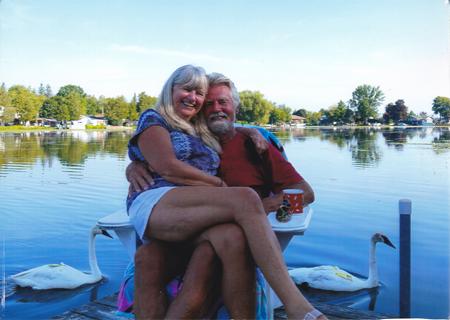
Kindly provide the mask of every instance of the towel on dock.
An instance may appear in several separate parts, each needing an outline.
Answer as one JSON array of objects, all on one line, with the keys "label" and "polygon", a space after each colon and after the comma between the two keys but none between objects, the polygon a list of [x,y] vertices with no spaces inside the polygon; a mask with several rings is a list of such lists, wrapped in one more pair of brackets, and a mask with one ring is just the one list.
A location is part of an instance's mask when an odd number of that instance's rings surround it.
[{"label": "towel on dock", "polygon": [[[125,271],[121,286],[119,291],[117,305],[118,303],[118,313],[123,316],[132,317],[132,309],[134,298],[134,277],[135,267],[133,262],[130,262]],[[256,278],[257,282],[256,289],[256,319],[267,319],[269,312],[268,314],[267,298],[264,289],[265,288],[263,275],[257,267]],[[183,282],[181,277],[177,277],[170,282],[166,287],[169,299],[173,300],[179,292],[181,290]],[[222,305],[217,312],[216,319],[230,319],[229,314],[224,305]]]}]

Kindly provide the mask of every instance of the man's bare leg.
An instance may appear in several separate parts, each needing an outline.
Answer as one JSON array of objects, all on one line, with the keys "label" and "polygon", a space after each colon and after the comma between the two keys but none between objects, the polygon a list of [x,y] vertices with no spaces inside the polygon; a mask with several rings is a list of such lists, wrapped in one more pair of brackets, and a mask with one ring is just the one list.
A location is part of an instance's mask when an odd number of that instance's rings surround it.
[{"label": "man's bare leg", "polygon": [[166,284],[177,275],[186,263],[187,259],[184,255],[175,251],[171,245],[161,241],[153,240],[151,243],[140,246],[137,251],[135,257],[135,294],[133,310],[137,319],[164,319],[168,305],[168,298],[166,292]]},{"label": "man's bare leg", "polygon": [[195,249],[183,278],[183,286],[180,292],[169,307],[166,316],[167,319],[196,319],[203,318],[212,312],[211,308],[217,300],[220,294],[220,283],[221,273],[220,262],[215,253],[211,245],[208,241],[202,241]]},{"label": "man's bare leg", "polygon": [[225,304],[233,319],[254,319],[256,308],[256,293],[255,287],[256,283],[255,274],[255,265],[253,261],[248,247],[246,238],[241,228],[234,224],[222,224],[208,229],[199,237],[202,239],[207,239],[212,245],[222,264],[223,275],[222,278],[222,294]]}]

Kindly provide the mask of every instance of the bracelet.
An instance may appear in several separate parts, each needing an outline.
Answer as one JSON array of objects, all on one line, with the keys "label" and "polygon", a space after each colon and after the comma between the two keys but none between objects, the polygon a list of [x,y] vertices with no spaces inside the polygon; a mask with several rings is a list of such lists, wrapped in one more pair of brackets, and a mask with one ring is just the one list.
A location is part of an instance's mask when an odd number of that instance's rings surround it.
[{"label": "bracelet", "polygon": [[319,310],[315,309],[314,309],[309,312],[305,314],[304,320],[316,320],[321,316],[323,315]]}]

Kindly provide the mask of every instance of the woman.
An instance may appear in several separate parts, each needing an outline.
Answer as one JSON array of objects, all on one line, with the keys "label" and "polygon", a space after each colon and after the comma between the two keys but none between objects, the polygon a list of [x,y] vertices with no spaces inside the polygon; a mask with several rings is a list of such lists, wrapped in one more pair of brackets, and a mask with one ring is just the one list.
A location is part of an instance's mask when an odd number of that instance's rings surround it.
[{"label": "woman", "polygon": [[276,293],[284,304],[288,317],[294,319],[317,319],[320,315],[304,298],[290,278],[283,260],[278,242],[272,231],[258,195],[251,188],[227,187],[221,179],[214,176],[220,162],[216,151],[220,152],[220,146],[208,130],[201,117],[197,115],[203,103],[207,88],[207,80],[203,69],[191,66],[183,66],[175,71],[164,85],[155,110],[148,110],[142,114],[135,134],[130,141],[129,146],[130,159],[146,161],[155,173],[153,186],[148,190],[139,194],[133,194],[128,200],[130,218],[142,240],[147,241],[151,238],[172,242],[191,240],[206,229],[224,223],[235,223],[243,230],[255,261]]}]

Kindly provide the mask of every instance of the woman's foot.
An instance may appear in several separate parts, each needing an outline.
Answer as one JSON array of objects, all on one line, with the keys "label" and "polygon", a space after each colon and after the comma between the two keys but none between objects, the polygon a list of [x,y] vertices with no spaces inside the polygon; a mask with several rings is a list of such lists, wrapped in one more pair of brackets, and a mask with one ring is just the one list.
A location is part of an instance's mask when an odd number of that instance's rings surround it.
[{"label": "woman's foot", "polygon": [[306,314],[303,319],[306,320],[323,320],[327,319],[325,315],[318,310],[317,309],[313,309],[307,313]]},{"label": "woman's foot", "polygon": [[292,314],[288,313],[288,319],[297,319],[302,320],[300,319],[307,320],[327,320],[327,317],[317,309],[314,308],[305,313],[294,313]]}]

